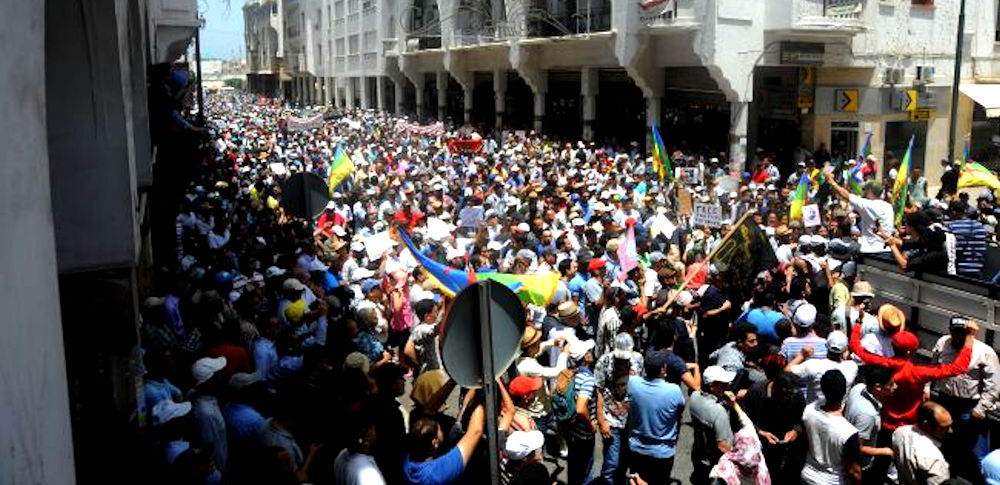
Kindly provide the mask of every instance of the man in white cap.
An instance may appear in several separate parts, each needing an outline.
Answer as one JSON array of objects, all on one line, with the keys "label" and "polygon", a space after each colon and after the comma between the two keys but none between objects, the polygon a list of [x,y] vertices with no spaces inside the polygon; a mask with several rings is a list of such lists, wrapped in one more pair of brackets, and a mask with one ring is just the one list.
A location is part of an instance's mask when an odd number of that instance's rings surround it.
[{"label": "man in white cap", "polygon": [[165,463],[170,466],[179,455],[190,448],[190,444],[187,440],[186,432],[191,426],[183,418],[190,413],[193,405],[189,402],[176,402],[165,400],[157,403],[151,410],[152,423],[156,430],[158,439],[161,444]]},{"label": "man in white cap", "polygon": [[698,485],[707,483],[709,473],[720,457],[732,448],[734,437],[730,424],[726,393],[736,376],[736,372],[730,372],[719,366],[708,366],[703,373],[703,388],[692,393],[689,402],[691,416],[694,429],[694,443],[692,447],[692,461],[693,471],[691,477],[691,483]]},{"label": "man in white cap", "polygon": [[858,374],[858,364],[847,356],[848,346],[848,337],[842,331],[832,331],[826,339],[827,353],[825,359],[809,359],[813,351],[811,346],[804,347],[786,366],[786,371],[791,373],[808,383],[805,395],[806,403],[810,403],[824,398],[820,385],[820,379],[828,370],[837,369],[844,375],[848,387],[852,386]]},{"label": "man in white cap", "polygon": [[595,438],[598,431],[596,424],[598,394],[595,390],[595,380],[592,368],[594,364],[593,350],[596,344],[593,339],[586,340],[572,340],[569,344],[569,357],[575,370],[573,380],[576,415],[564,424],[562,431],[566,439],[568,451],[567,461],[568,475],[567,485],[582,485],[589,482],[591,469],[593,465]]},{"label": "man in white cap", "polygon": [[803,303],[796,308],[792,321],[795,328],[795,336],[786,338],[782,344],[780,352],[789,362],[807,346],[812,346],[813,354],[808,358],[819,359],[825,359],[827,350],[825,340],[817,335],[812,327],[815,322],[817,314],[816,307],[807,303]]},{"label": "man in white cap", "polygon": [[211,445],[213,449],[213,456],[217,469],[225,474],[228,455],[228,445],[225,421],[217,397],[223,386],[221,370],[226,366],[227,361],[225,357],[213,358],[204,357],[198,360],[192,365],[192,377],[194,381],[194,392],[191,402],[196,431],[196,444],[202,446]]},{"label": "man in white cap", "polygon": [[504,473],[510,478],[515,477],[520,469],[533,463],[542,463],[542,455],[541,450],[544,444],[545,438],[543,433],[537,430],[523,431],[518,430],[512,432],[506,439],[504,449],[508,461],[504,465]]}]

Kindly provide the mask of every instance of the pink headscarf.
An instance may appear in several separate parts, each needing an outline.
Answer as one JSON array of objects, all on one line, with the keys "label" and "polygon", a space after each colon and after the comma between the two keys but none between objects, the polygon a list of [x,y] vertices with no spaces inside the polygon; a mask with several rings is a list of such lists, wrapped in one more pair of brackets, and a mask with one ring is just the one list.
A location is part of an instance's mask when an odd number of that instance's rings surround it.
[{"label": "pink headscarf", "polygon": [[764,460],[762,452],[762,446],[754,427],[748,418],[744,418],[747,424],[736,433],[732,448],[720,458],[715,472],[718,477],[725,481],[727,485],[740,485],[740,477],[753,477],[755,485],[770,485],[771,481],[767,466]]}]

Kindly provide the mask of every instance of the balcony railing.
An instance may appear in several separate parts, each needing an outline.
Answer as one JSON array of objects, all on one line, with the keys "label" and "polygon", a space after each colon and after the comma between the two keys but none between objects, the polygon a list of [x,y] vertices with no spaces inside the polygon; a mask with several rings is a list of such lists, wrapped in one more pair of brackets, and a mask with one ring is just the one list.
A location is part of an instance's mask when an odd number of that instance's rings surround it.
[{"label": "balcony railing", "polygon": [[651,0],[647,0],[642,3],[650,5],[649,9],[640,7],[640,21],[651,28],[689,27],[697,24],[697,14],[695,10],[695,0],[666,0],[663,5],[656,5]]},{"label": "balcony railing", "polygon": [[865,0],[793,0],[795,6],[792,30],[817,30],[853,34],[861,31],[865,28],[862,17],[865,4]]},{"label": "balcony railing", "polygon": [[847,19],[856,19],[860,18],[864,5],[864,0],[825,0],[823,7],[823,16],[828,18]]}]

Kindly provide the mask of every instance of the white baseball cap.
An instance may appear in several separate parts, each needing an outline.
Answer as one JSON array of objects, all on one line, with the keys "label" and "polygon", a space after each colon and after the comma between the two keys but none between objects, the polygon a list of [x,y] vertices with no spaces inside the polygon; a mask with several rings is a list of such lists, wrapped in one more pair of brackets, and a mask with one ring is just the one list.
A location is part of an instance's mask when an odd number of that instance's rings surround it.
[{"label": "white baseball cap", "polygon": [[544,444],[544,436],[542,432],[537,430],[523,431],[518,430],[511,433],[506,440],[505,449],[508,457],[513,460],[522,460],[528,457],[537,450],[541,449]]},{"label": "white baseball cap", "polygon": [[227,361],[225,357],[212,358],[207,357],[197,360],[192,366],[192,377],[194,378],[196,386],[208,381],[214,374],[223,369],[226,365]]},{"label": "white baseball cap", "polygon": [[704,382],[709,383],[717,382],[729,384],[736,378],[736,373],[727,370],[720,366],[708,366],[703,373],[703,378]]},{"label": "white baseball cap", "polygon": [[162,425],[174,419],[187,415],[192,410],[192,404],[189,402],[182,402],[178,403],[168,399],[160,401],[153,406],[151,413],[154,426]]},{"label": "white baseball cap", "polygon": [[597,343],[592,339],[585,340],[574,340],[570,343],[569,350],[569,356],[572,360],[577,361],[583,359],[587,352],[593,349]]},{"label": "white baseball cap", "polygon": [[815,321],[817,314],[817,310],[815,306],[811,304],[805,303],[798,306],[795,310],[793,318],[795,324],[802,327],[811,327]]}]

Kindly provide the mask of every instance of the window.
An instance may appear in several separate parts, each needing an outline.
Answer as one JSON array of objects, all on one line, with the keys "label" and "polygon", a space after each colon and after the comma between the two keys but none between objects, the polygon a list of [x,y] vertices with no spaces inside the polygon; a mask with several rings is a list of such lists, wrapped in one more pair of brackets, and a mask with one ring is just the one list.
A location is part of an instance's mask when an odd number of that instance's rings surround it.
[{"label": "window", "polygon": [[336,55],[341,56],[345,55],[345,40],[342,38],[336,40]]},{"label": "window", "polygon": [[355,54],[359,52],[359,39],[357,35],[353,35],[348,38],[348,54]]},{"label": "window", "polygon": [[342,0],[335,2],[335,13],[337,18],[343,18],[345,15],[345,2]]},{"label": "window", "polygon": [[835,160],[851,159],[858,154],[859,122],[855,121],[833,121],[831,124],[830,153]]}]

